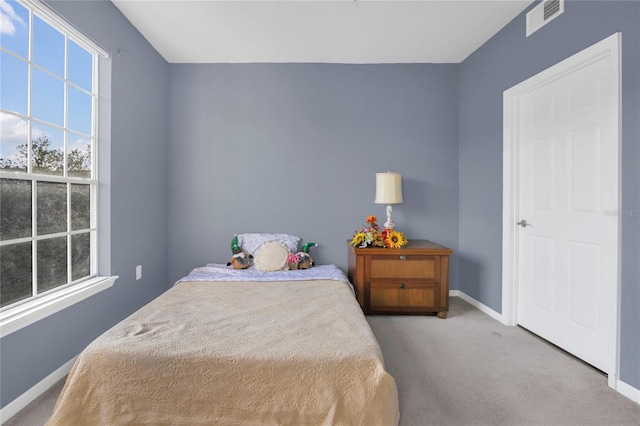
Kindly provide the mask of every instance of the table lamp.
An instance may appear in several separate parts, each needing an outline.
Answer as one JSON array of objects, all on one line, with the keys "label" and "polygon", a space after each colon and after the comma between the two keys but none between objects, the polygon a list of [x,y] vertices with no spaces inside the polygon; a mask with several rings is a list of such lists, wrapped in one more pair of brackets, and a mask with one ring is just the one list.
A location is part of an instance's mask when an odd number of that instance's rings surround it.
[{"label": "table lamp", "polygon": [[385,173],[376,173],[376,185],[375,204],[387,204],[386,212],[387,214],[387,220],[384,224],[384,228],[393,229],[395,225],[392,220],[392,204],[398,204],[403,202],[401,177],[400,173],[390,172]]}]

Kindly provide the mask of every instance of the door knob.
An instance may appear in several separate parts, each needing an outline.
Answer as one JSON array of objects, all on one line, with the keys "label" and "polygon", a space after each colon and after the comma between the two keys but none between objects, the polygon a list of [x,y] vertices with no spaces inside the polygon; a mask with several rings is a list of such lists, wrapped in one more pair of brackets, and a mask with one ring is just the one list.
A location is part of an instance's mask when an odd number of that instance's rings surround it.
[{"label": "door knob", "polygon": [[518,222],[517,221],[517,225],[522,226],[520,227],[524,228],[528,226],[533,226],[525,220],[524,219]]}]

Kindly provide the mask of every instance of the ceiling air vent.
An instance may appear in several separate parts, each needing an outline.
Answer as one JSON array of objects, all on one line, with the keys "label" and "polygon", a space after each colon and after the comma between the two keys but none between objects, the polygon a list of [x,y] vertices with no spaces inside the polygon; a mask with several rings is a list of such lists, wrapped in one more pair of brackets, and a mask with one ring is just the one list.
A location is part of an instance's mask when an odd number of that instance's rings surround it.
[{"label": "ceiling air vent", "polygon": [[529,36],[564,12],[564,0],[545,0],[526,14],[526,36]]}]

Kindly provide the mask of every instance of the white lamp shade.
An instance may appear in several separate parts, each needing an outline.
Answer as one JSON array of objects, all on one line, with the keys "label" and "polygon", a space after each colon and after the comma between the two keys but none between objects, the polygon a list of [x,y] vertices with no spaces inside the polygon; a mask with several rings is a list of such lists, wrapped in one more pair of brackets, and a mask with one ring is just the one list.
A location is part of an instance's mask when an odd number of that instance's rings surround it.
[{"label": "white lamp shade", "polygon": [[403,202],[401,177],[400,173],[390,172],[385,173],[376,173],[376,188],[375,203],[380,204],[398,204]]}]

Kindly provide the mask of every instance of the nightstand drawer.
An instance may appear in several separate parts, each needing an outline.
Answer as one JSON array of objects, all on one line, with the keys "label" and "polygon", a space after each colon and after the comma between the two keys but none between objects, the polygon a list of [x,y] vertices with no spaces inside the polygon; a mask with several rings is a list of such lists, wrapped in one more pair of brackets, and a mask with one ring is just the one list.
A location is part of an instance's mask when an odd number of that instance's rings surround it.
[{"label": "nightstand drawer", "polygon": [[432,283],[396,281],[385,281],[371,282],[369,290],[369,303],[371,311],[391,311],[400,308],[413,311],[428,311],[439,304],[440,300],[440,286]]},{"label": "nightstand drawer", "polygon": [[439,256],[433,256],[407,255],[397,254],[399,255],[379,256],[372,256],[370,268],[370,278],[374,279],[387,278],[401,278],[434,279],[439,276],[438,266],[440,262]]}]

